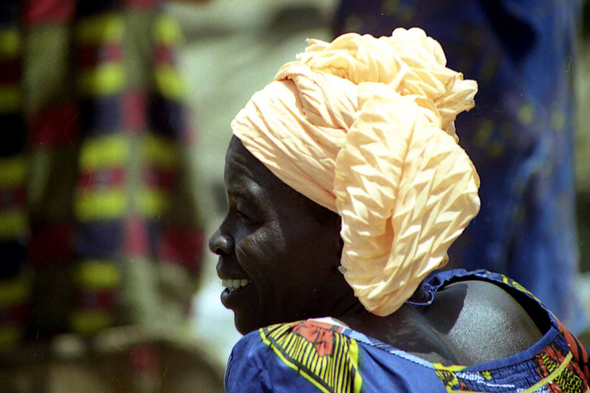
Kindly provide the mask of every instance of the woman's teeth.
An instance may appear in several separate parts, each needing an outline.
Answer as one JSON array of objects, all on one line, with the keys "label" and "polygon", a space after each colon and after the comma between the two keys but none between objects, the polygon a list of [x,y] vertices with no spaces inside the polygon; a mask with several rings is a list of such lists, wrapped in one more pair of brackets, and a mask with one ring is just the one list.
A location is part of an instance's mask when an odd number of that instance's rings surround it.
[{"label": "woman's teeth", "polygon": [[228,288],[230,292],[241,287],[247,286],[251,281],[247,279],[222,279],[222,286]]}]

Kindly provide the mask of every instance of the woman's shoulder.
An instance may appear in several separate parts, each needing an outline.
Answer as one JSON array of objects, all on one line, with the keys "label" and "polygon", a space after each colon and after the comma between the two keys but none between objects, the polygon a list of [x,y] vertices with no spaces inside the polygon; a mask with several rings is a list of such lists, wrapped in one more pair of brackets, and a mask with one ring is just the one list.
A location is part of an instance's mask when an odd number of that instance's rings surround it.
[{"label": "woman's shoulder", "polygon": [[[501,325],[512,325],[512,331],[515,325],[523,326],[530,333],[538,330],[543,333],[552,327],[557,327],[557,321],[551,312],[544,306],[542,302],[524,287],[517,282],[504,275],[483,270],[478,270],[469,272],[462,269],[456,269],[435,274],[424,282],[424,288],[428,291],[435,293],[439,300],[438,304],[454,304],[459,303],[458,309],[466,309],[476,313],[475,317],[485,317],[473,319],[472,324],[477,320],[489,322],[490,317],[489,313],[493,313],[493,319]],[[456,300],[446,302],[440,300]]]},{"label": "woman's shoulder", "polygon": [[537,298],[518,283],[503,275],[484,271],[470,272],[461,271],[455,272],[445,272],[442,279],[435,277],[433,283],[437,301],[433,302],[433,309],[440,313],[434,318],[443,324],[438,327],[448,330],[448,341],[454,345],[459,358],[454,365],[435,364],[437,373],[448,388],[458,385],[468,391],[484,391],[501,383],[507,387],[505,391],[527,390],[533,385],[561,388],[565,386],[580,386],[580,391],[587,389],[589,378],[589,354],[577,338],[570,333]]},{"label": "woman's shoulder", "polygon": [[235,346],[230,357],[225,380],[227,392],[288,391],[310,391],[313,385],[320,391],[331,391],[338,386],[354,387],[360,375],[357,369],[358,361],[353,354],[358,354],[358,350],[351,348],[356,342],[341,334],[342,327],[324,322],[307,320],[295,322],[279,324],[261,328],[246,335]]},{"label": "woman's shoulder", "polygon": [[459,364],[472,365],[506,357],[526,350],[534,345],[555,324],[548,310],[526,290],[504,276],[483,271],[469,273],[462,271],[445,272],[442,280],[435,278],[439,282],[434,289],[436,293],[435,301],[426,313],[435,329],[445,336]]},{"label": "woman's shoulder", "polygon": [[547,331],[550,323],[548,313],[543,314],[540,304],[524,305],[510,293],[493,283],[479,280],[458,282],[449,286],[439,294],[439,298],[450,299],[440,303],[439,311],[435,315],[435,323],[442,328],[442,332],[448,326],[447,338],[454,344],[456,357],[461,364],[470,365],[487,362],[496,359],[501,359],[525,351],[539,341]]},{"label": "woman's shoulder", "polygon": [[343,325],[325,320],[310,319],[294,322],[277,324],[261,328],[246,335],[237,343],[232,352],[230,362],[239,363],[255,360],[256,363],[266,362],[270,359],[281,364],[281,368],[298,370],[308,374],[323,367],[328,368],[335,366],[335,363],[346,363],[350,368],[357,364],[358,346],[357,341],[341,333],[346,329]]},{"label": "woman's shoulder", "polygon": [[[402,351],[388,350],[372,343],[368,337],[349,329],[338,321],[309,319],[302,321],[274,325],[249,333],[240,340],[232,352],[226,373],[226,389],[230,391],[305,391],[309,391],[311,384],[321,391],[357,391],[361,387],[375,389],[369,391],[378,391],[382,388],[396,393],[398,384],[401,391],[407,391],[406,387],[417,385],[413,391],[427,391],[436,392],[441,386],[432,366],[416,358],[406,357]],[[244,390],[244,380],[254,380],[252,389]]]}]

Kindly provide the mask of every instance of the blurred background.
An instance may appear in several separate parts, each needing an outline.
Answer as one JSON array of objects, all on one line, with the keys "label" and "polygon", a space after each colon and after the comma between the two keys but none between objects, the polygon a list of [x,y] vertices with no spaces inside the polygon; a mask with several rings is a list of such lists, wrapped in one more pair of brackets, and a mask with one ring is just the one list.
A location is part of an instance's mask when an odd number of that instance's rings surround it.
[{"label": "blurred background", "polygon": [[215,272],[216,257],[206,251],[206,241],[225,215],[223,172],[225,150],[231,137],[230,122],[254,92],[268,84],[280,66],[305,49],[307,37],[328,40],[347,31],[385,35],[397,27],[421,26],[442,44],[451,67],[480,82],[476,108],[458,118],[457,128],[462,144],[472,157],[482,178],[482,212],[451,252],[451,267],[484,268],[508,274],[531,290],[589,345],[587,329],[590,306],[590,20],[590,9],[585,2],[540,1],[533,7],[526,1],[499,1],[495,7],[479,1],[337,0],[204,0],[200,1],[114,0],[9,0],[0,5],[0,220],[0,391],[8,392],[223,392],[223,371],[232,347],[240,337],[233,327],[233,314],[218,301],[222,288]]}]

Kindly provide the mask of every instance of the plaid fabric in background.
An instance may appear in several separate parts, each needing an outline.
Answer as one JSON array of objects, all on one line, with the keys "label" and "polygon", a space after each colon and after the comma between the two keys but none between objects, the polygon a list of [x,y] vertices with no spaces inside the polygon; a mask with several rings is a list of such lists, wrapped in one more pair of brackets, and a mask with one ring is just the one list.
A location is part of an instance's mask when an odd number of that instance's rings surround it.
[{"label": "plaid fabric in background", "polygon": [[204,240],[197,207],[190,158],[191,132],[184,102],[186,92],[178,72],[176,52],[182,38],[178,25],[160,9],[157,0],[8,0],[0,4],[0,226],[0,349],[12,348],[27,336],[38,338],[69,331],[90,335],[108,327],[127,324],[181,326],[198,281]]}]

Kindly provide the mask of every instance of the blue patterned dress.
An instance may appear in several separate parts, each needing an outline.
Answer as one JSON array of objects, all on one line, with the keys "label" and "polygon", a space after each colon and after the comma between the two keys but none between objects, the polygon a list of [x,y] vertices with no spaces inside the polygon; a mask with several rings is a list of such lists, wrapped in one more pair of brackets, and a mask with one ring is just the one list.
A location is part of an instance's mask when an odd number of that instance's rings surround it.
[{"label": "blue patterned dress", "polygon": [[225,379],[226,391],[231,392],[382,392],[439,393],[455,391],[468,392],[589,393],[589,354],[579,341],[529,292],[517,283],[505,276],[480,270],[470,273],[463,270],[454,270],[436,274],[423,284],[425,291],[435,292],[458,280],[483,280],[495,283],[516,297],[525,298],[528,302],[528,312],[549,322],[549,327],[541,339],[527,350],[505,358],[468,367],[459,365],[447,366],[426,361],[353,330],[334,324],[312,320],[274,325],[254,331],[242,338],[234,348],[230,357]]}]

